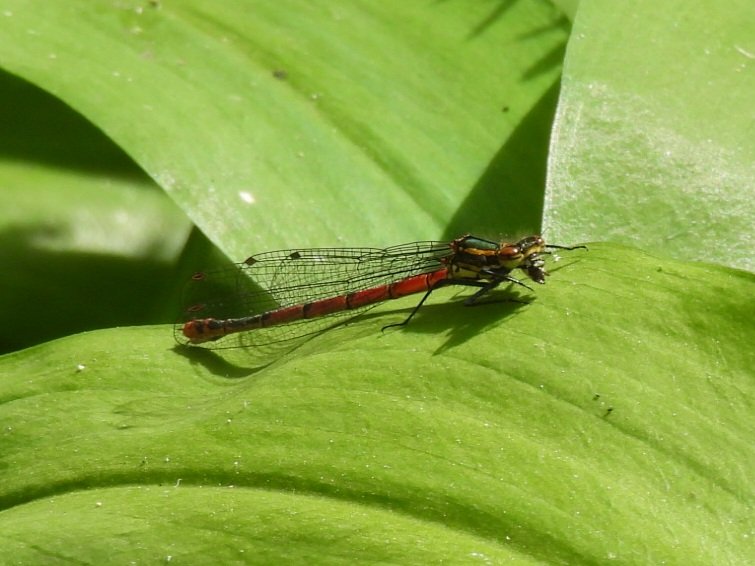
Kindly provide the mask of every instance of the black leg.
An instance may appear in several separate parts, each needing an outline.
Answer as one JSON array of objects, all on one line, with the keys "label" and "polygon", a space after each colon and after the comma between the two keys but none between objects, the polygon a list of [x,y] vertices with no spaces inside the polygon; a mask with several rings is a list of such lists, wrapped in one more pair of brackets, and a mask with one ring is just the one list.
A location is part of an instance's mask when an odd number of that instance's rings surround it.
[{"label": "black leg", "polygon": [[381,332],[383,332],[389,328],[406,326],[422,305],[425,301],[435,289],[439,287],[439,285],[436,285],[428,290],[419,302],[414,308],[409,315],[403,322],[390,324],[382,327]]},{"label": "black leg", "polygon": [[[508,298],[501,301],[494,300],[492,301],[479,302],[479,299],[499,285],[501,281],[495,281],[489,283],[464,301],[464,306],[475,306],[484,305],[501,302],[514,302],[522,304],[529,304],[529,301],[522,301],[512,298]],[[525,284],[513,278],[507,278],[508,281],[517,283],[531,290],[533,290]]]},{"label": "black leg", "polygon": [[471,306],[475,304],[480,298],[492,290],[499,285],[500,281],[492,281],[487,283],[471,296],[467,298],[464,302],[464,306]]},{"label": "black leg", "polygon": [[480,270],[493,279],[489,281],[456,279],[458,280],[443,280],[439,282],[426,292],[419,302],[404,321],[387,325],[381,328],[381,333],[389,328],[406,326],[415,315],[433,291],[441,287],[453,285],[458,286],[464,286],[479,287],[478,291],[464,301],[464,306],[474,306],[479,299],[494,289],[501,283],[505,281],[517,284],[533,291],[533,289],[521,281],[505,273],[486,270]]},{"label": "black leg", "polygon": [[[432,292],[437,289],[446,286],[455,285],[482,287],[475,295],[478,295],[492,284],[481,281],[449,280],[442,280],[437,283],[425,293],[425,294],[409,315],[403,322],[391,324],[382,327],[381,332],[385,331],[388,328],[406,326],[415,315]],[[493,286],[498,284],[497,282]]]},{"label": "black leg", "polygon": [[507,282],[513,283],[523,287],[531,291],[535,290],[522,281],[514,277],[509,274],[511,270],[507,269],[501,271],[486,269],[481,270],[481,272],[489,277],[495,284],[491,289],[500,283]]}]

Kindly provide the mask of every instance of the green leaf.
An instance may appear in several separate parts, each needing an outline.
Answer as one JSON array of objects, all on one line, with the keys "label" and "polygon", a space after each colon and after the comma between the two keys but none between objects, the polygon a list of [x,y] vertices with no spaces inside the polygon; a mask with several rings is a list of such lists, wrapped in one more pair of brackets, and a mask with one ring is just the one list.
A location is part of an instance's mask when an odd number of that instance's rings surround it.
[{"label": "green leaf", "polygon": [[[119,328],[80,335],[0,357],[0,562],[78,561],[307,562],[504,562],[747,563],[752,498],[753,275],[728,269],[673,261],[598,243],[558,264],[531,304],[505,303],[469,309],[450,303],[454,290],[440,290],[406,330],[379,333],[381,326],[401,321],[416,300],[395,301],[346,326],[322,334],[265,366],[250,351],[173,348],[167,326]],[[146,171],[231,258],[284,245],[384,245],[469,231],[514,234],[539,228],[544,166],[568,21],[546,3],[265,2],[193,1],[46,2],[17,0],[4,3],[0,66],[50,92],[89,119]],[[547,225],[555,242],[615,237],[617,224],[658,253],[678,253],[674,238],[713,261],[739,263],[750,233],[751,137],[747,133],[749,74],[738,84],[729,71],[752,51],[736,35],[747,25],[742,1],[723,7],[714,4],[636,5],[631,12],[582,3],[555,135]],[[165,314],[176,301],[172,263],[189,227],[112,146],[101,153],[103,139],[47,99],[22,107],[29,89],[8,95],[0,165],[3,186],[26,188],[4,193],[3,226],[66,228],[57,254],[43,254],[31,237],[7,261],[15,278],[4,295],[4,333],[44,331],[61,319],[79,320],[104,307],[114,311],[109,325],[131,324],[102,280],[109,258],[136,258],[110,271],[124,288],[122,304]],[[568,200],[605,156],[614,160],[600,192]],[[654,186],[673,187],[671,199],[645,204],[643,169],[649,162]],[[50,110],[36,140],[21,119],[39,108]],[[93,242],[107,244],[106,260],[72,261]],[[574,107],[593,119],[574,139],[567,136]],[[579,86],[598,79],[618,88],[618,101]],[[671,148],[683,156],[668,169],[649,148]],[[199,268],[198,246],[190,242],[181,262]],[[668,37],[670,46],[662,59],[646,43]],[[39,304],[32,309],[14,298],[27,288]],[[649,231],[624,218],[635,215],[655,222]],[[716,44],[709,54],[695,51],[699,37]],[[50,306],[42,300],[63,286],[70,288]],[[672,104],[668,113],[654,97],[659,92]],[[134,232],[116,230],[120,216]],[[719,85],[727,106],[716,108]],[[714,187],[719,201],[698,188]]]},{"label": "green leaf", "polygon": [[89,329],[174,320],[177,306],[176,285],[172,278],[177,260],[191,228],[186,218],[119,148],[59,100],[10,75],[0,72],[0,201],[0,265],[4,266],[0,287],[0,309],[7,323],[0,326],[0,353]]},{"label": "green leaf", "polygon": [[560,13],[547,3],[389,2],[246,2],[194,0],[178,3],[145,1],[66,3],[14,1],[5,4],[6,39],[0,46],[0,64],[60,97],[100,127],[167,191],[197,225],[232,258],[244,258],[253,251],[293,245],[385,245],[474,231],[513,236],[538,230],[542,205],[547,139],[556,101],[558,77],[568,24]]},{"label": "green leaf", "polygon": [[752,3],[746,0],[723,3],[712,0],[657,3],[648,0],[628,3],[581,1],[565,61],[562,93],[554,126],[544,225],[552,229],[551,238],[569,241],[596,239],[624,242],[680,258],[704,260],[755,270],[752,251],[755,241],[755,137],[752,126],[752,100],[755,89],[755,47]]},{"label": "green leaf", "polygon": [[551,267],[552,277],[532,295],[530,304],[498,303],[463,309],[451,288],[438,291],[405,330],[380,332],[381,325],[402,320],[415,298],[393,301],[351,324],[324,333],[267,367],[253,367],[251,352],[173,349],[167,327],[124,328],[79,335],[0,358],[0,561],[156,561],[182,557],[189,561],[312,562],[499,562],[626,563],[746,563],[749,550],[754,435],[752,413],[755,323],[752,274],[710,265],[675,262],[614,245],[593,244],[589,252],[573,251]]},{"label": "green leaf", "polygon": [[[0,258],[16,268],[3,282],[2,311],[15,323],[0,330],[0,352],[87,329],[173,320],[183,273],[216,263],[202,237],[192,238],[176,269],[175,265],[189,228],[186,214],[233,260],[282,245],[381,245],[466,232],[517,235],[538,230],[542,205],[547,140],[557,94],[556,83],[568,25],[559,12],[546,5],[467,5],[455,2],[423,6],[400,2],[308,5],[297,2],[184,2],[176,4],[145,1],[7,2],[0,12],[5,38],[0,44],[0,66],[57,96],[97,126],[118,148],[64,105],[9,74],[0,75],[0,105],[4,126],[0,135],[0,177],[5,205],[0,207]],[[185,214],[160,199],[136,164],[168,190]]]}]

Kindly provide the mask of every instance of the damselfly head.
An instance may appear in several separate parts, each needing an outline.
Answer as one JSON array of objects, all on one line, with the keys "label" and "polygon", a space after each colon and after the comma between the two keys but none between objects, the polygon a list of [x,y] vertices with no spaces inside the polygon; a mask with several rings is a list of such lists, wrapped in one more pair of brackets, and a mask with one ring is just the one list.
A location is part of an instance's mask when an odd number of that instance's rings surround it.
[{"label": "damselfly head", "polygon": [[559,258],[550,250],[557,249],[569,250],[580,249],[587,249],[586,245],[568,246],[550,244],[546,244],[544,240],[541,236],[532,236],[521,241],[529,244],[527,252],[523,253],[523,258],[519,266],[519,268],[526,272],[531,279],[540,284],[544,284],[546,276],[550,276],[545,267],[545,262],[544,255],[551,255],[556,262]]},{"label": "damselfly head", "polygon": [[526,270],[531,258],[535,258],[545,250],[545,243],[542,237],[538,235],[533,235],[521,239],[515,243],[502,243],[497,253],[498,259],[501,265],[509,269],[521,268]]},{"label": "damselfly head", "polygon": [[541,235],[533,235],[532,236],[528,236],[519,240],[515,245],[519,247],[523,252],[534,251],[538,251],[545,247],[545,242]]},{"label": "damselfly head", "polygon": [[546,247],[547,247],[543,238],[539,235],[532,235],[519,240],[515,245],[519,250],[519,252],[525,260],[534,254],[542,253]]}]

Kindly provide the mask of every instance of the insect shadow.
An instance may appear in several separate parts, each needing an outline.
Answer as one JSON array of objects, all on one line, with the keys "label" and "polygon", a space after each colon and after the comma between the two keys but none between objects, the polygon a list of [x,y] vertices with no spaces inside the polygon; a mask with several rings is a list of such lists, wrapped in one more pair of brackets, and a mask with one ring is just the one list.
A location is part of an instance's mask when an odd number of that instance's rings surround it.
[{"label": "insect shadow", "polygon": [[530,296],[521,296],[510,291],[492,292],[489,299],[465,306],[463,296],[438,304],[425,304],[407,324],[402,323],[379,326],[377,320],[385,321],[387,316],[402,314],[407,318],[406,309],[371,311],[359,313],[347,320],[342,320],[308,335],[301,336],[294,340],[280,342],[262,349],[227,346],[218,348],[188,345],[180,343],[173,346],[173,351],[187,359],[193,364],[198,364],[214,375],[231,379],[246,378],[278,362],[282,362],[293,352],[311,340],[328,332],[359,322],[375,321],[374,334],[378,337],[396,332],[442,334],[447,332],[447,339],[433,354],[439,354],[451,348],[461,345],[472,338],[478,336],[488,328],[499,324],[506,318],[512,316],[520,309],[528,305],[534,298]]},{"label": "insect shadow", "polygon": [[238,365],[229,359],[227,355],[218,352],[225,352],[224,350],[218,351],[200,347],[183,344],[174,344],[173,351],[177,354],[187,359],[192,364],[202,365],[209,372],[217,376],[232,379],[239,379],[248,377],[262,370],[273,362],[270,362],[262,365],[256,364],[249,366]]},{"label": "insect shadow", "polygon": [[410,323],[404,326],[388,327],[383,329],[385,334],[398,331],[446,334],[446,340],[434,351],[435,356],[448,350],[462,345],[471,339],[477,337],[488,329],[503,323],[506,319],[513,316],[537,299],[529,295],[521,295],[510,290],[501,290],[490,294],[489,299],[466,305],[463,298],[449,300],[441,304],[426,305]]}]

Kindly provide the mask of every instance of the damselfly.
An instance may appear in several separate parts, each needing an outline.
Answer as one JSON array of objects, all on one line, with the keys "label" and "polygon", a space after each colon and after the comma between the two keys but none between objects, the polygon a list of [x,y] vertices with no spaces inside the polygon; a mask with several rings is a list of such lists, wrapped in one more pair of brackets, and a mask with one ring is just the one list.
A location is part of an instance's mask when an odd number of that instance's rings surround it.
[{"label": "damselfly", "polygon": [[464,301],[464,305],[472,305],[502,283],[511,283],[533,290],[525,283],[511,275],[514,270],[521,270],[534,282],[543,284],[547,275],[544,258],[555,249],[570,250],[587,247],[546,244],[541,235],[530,236],[513,243],[499,243],[467,235],[449,242],[422,241],[385,248],[322,248],[273,251],[252,256],[232,270],[195,273],[187,287],[186,302],[181,324],[177,326],[177,339],[182,342],[217,347],[221,339],[233,336],[237,339],[219,347],[263,346],[312,334],[385,301],[419,293],[425,294],[404,321],[383,328],[406,325],[434,290],[451,285],[474,287],[478,290]]}]

